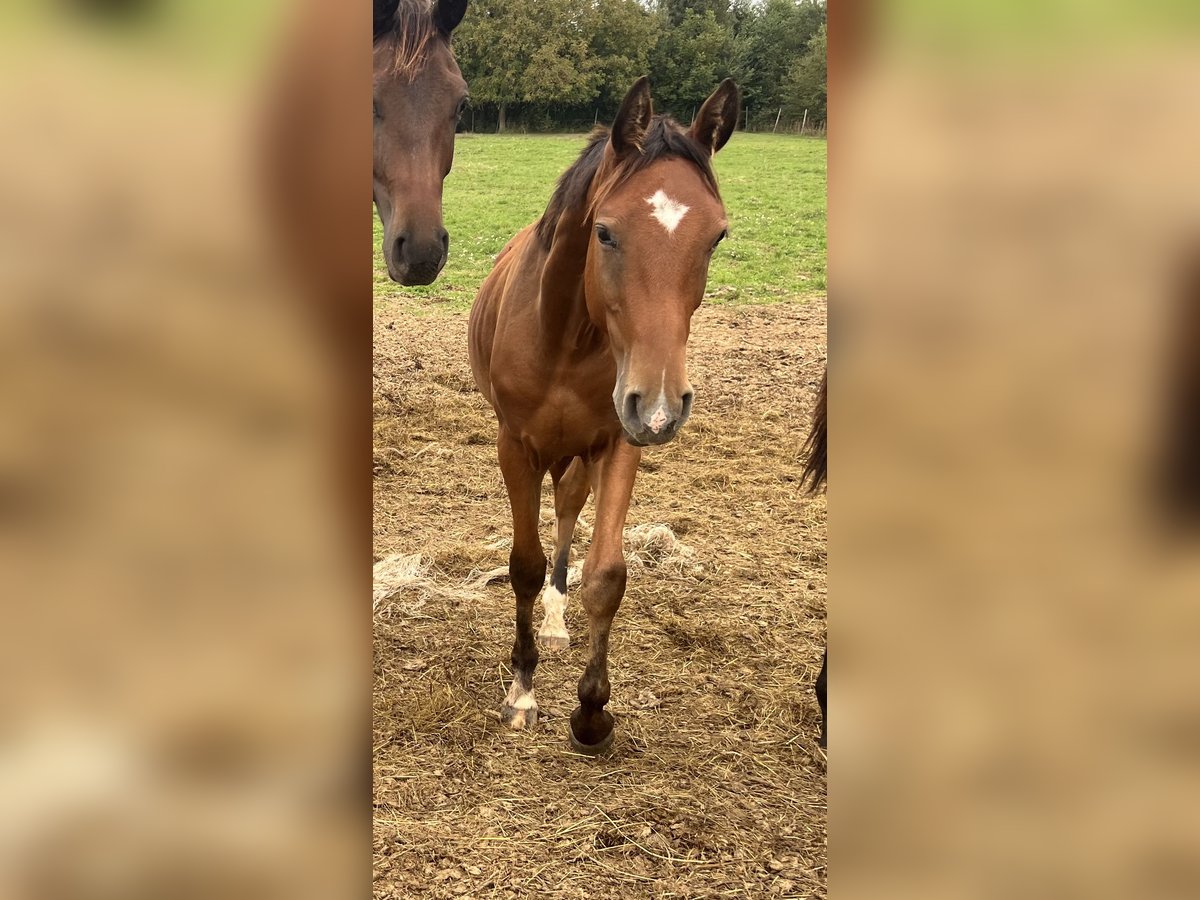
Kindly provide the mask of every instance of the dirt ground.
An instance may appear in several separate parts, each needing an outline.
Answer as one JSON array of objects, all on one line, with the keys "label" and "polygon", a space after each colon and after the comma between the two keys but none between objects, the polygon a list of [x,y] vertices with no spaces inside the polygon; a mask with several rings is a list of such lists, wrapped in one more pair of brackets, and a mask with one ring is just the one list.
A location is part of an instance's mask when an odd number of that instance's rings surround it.
[{"label": "dirt ground", "polygon": [[[467,315],[377,310],[375,320],[375,559],[420,553],[421,579],[375,605],[374,840],[376,897],[826,897],[826,769],[812,689],[825,641],[826,500],[800,494],[801,450],[825,357],[826,312],[820,299],[784,306],[702,307],[694,322],[689,373],[697,395],[693,415],[677,441],[645,452],[627,524],[665,523],[694,555],[663,560],[645,552],[632,567],[626,597],[613,627],[609,669],[617,737],[611,756],[592,760],[571,753],[566,728],[586,650],[586,619],[572,589],[566,616],[573,643],[566,652],[544,651],[534,680],[542,718],[533,732],[510,732],[497,721],[513,636],[513,598],[506,580],[472,587],[473,576],[506,565],[511,525],[494,449],[495,419],[471,380],[466,353]],[[548,478],[543,503],[543,540],[551,553],[551,493]],[[586,552],[587,527],[580,527],[571,563]]]}]

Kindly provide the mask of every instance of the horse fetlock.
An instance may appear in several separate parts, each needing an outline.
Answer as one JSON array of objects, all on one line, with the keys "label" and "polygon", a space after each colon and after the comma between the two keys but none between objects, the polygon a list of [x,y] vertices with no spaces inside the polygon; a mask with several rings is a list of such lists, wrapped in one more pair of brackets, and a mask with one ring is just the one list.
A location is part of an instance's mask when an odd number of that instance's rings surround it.
[{"label": "horse fetlock", "polygon": [[538,715],[538,708],[532,687],[526,690],[517,678],[512,684],[502,704],[500,712],[501,720],[511,728],[517,730],[532,728],[537,725]]},{"label": "horse fetlock", "polygon": [[598,666],[589,665],[579,682],[577,690],[577,696],[581,707],[600,710],[609,702],[611,694],[610,684],[605,670]]}]

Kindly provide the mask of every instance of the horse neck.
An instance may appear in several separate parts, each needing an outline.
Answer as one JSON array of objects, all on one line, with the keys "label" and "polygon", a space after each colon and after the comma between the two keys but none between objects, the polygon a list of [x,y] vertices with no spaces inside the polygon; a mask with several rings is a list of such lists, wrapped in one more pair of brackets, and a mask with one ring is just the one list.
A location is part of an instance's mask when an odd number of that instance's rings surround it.
[{"label": "horse neck", "polygon": [[585,213],[569,209],[560,216],[542,273],[539,312],[541,332],[549,350],[578,350],[604,347],[604,338],[589,317],[585,296],[585,267],[590,244],[590,217]]}]

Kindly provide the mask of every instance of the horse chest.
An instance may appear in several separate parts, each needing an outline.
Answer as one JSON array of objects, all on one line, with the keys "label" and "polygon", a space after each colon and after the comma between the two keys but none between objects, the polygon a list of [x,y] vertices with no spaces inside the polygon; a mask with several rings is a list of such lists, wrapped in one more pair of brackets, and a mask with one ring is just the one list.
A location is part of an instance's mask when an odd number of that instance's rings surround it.
[{"label": "horse chest", "polygon": [[563,373],[531,373],[526,370],[511,373],[522,377],[511,379],[502,378],[496,385],[496,411],[504,427],[519,437],[529,450],[548,459],[584,454],[598,444],[605,443],[619,433],[621,427],[612,402],[612,383],[583,378],[563,377]]}]

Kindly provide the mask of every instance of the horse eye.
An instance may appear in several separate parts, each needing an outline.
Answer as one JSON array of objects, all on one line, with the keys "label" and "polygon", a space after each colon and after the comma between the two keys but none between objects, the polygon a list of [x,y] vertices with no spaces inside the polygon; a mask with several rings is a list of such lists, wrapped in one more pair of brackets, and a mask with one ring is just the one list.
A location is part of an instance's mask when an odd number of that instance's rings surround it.
[{"label": "horse eye", "polygon": [[469,101],[469,97],[464,97],[459,103],[456,109],[456,114],[455,112],[456,119],[461,120],[468,106]]},{"label": "horse eye", "polygon": [[718,245],[726,238],[728,233],[727,230],[723,230],[718,236],[716,240],[713,245],[714,251]]},{"label": "horse eye", "polygon": [[597,237],[601,244],[607,247],[615,248],[617,243],[610,230],[605,225],[596,225],[596,231]]},{"label": "horse eye", "polygon": [[373,115],[375,120],[380,120],[383,118],[377,101],[373,101]]}]

